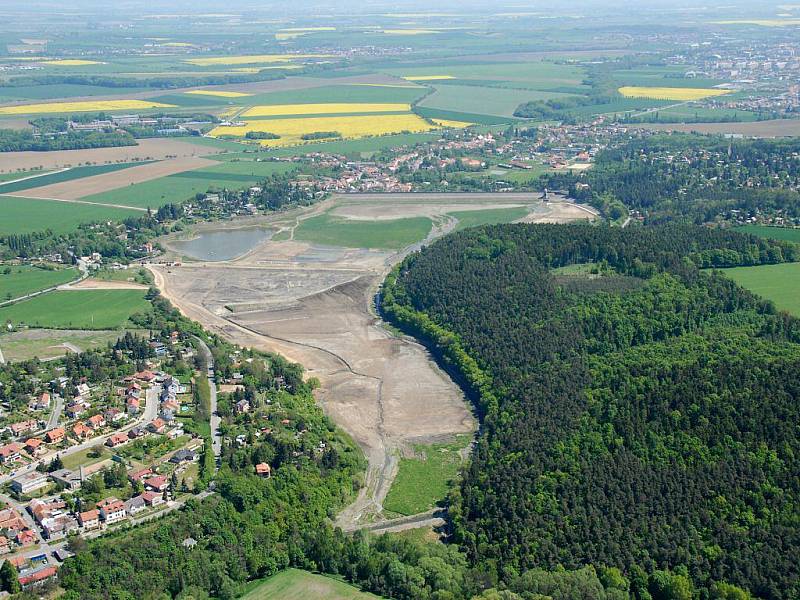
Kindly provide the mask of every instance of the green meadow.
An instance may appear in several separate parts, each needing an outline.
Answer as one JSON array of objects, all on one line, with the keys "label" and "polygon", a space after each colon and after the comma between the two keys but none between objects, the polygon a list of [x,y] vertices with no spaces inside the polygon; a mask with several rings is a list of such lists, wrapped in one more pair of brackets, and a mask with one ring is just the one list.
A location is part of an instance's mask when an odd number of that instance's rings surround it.
[{"label": "green meadow", "polygon": [[11,322],[14,326],[23,325],[30,327],[60,329],[117,329],[126,325],[131,315],[148,310],[151,304],[145,299],[143,290],[71,290],[52,292],[8,306],[0,308],[0,322]]},{"label": "green meadow", "polygon": [[451,216],[458,219],[457,230],[489,224],[509,223],[522,218],[528,214],[528,209],[524,207],[512,207],[510,208],[503,208],[455,212],[447,213]]},{"label": "green meadow", "polygon": [[773,302],[778,309],[800,317],[800,263],[783,263],[783,264],[730,268],[723,271],[725,275],[731,278],[743,287]]},{"label": "green meadow", "polygon": [[780,240],[800,243],[800,228],[779,227],[758,225],[743,225],[734,229],[739,232],[754,235],[763,238]]},{"label": "green meadow", "polygon": [[[71,168],[67,170],[50,173],[24,180],[0,185],[0,194],[10,194],[15,192],[34,188],[52,184],[70,181],[96,175],[122,170],[131,167],[146,164],[146,162],[138,162],[134,163],[119,163],[99,165],[81,166]],[[29,175],[22,174],[14,179],[28,177]]]},{"label": "green meadow", "polygon": [[390,249],[399,249],[423,240],[432,229],[432,221],[425,217],[419,217],[389,220],[352,220],[335,217],[327,213],[303,220],[295,231],[294,239],[325,245],[353,248]]},{"label": "green meadow", "polygon": [[57,233],[65,233],[76,229],[79,224],[109,219],[121,220],[141,213],[128,209],[45,200],[32,199],[9,196],[0,196],[0,235],[6,235],[18,233],[27,233],[49,229]]},{"label": "green meadow", "polygon": [[252,582],[248,584],[245,592],[240,600],[371,600],[379,600],[379,596],[364,592],[353,586],[333,578],[314,574],[296,569],[287,569],[267,579]]},{"label": "green meadow", "polygon": [[467,436],[460,435],[455,442],[447,444],[419,445],[414,446],[414,458],[401,458],[398,473],[383,504],[387,511],[404,515],[414,515],[434,508],[437,502],[444,500],[451,483],[457,478],[459,469],[462,463],[461,452],[467,442]]},{"label": "green meadow", "polygon": [[66,283],[77,278],[78,274],[77,270],[73,268],[59,268],[55,270],[48,270],[28,265],[8,266],[0,265],[0,302],[19,297],[45,289]]}]

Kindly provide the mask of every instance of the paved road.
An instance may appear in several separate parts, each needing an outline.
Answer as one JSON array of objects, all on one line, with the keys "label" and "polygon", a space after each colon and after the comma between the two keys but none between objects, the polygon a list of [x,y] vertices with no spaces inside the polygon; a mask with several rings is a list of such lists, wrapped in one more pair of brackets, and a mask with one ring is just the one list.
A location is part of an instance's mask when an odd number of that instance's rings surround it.
[{"label": "paved road", "polygon": [[211,412],[210,425],[212,436],[212,448],[215,458],[216,469],[218,469],[220,461],[222,445],[222,436],[219,430],[221,419],[218,413],[217,400],[217,390],[213,375],[213,371],[214,365],[213,360],[213,356],[209,348],[201,338],[195,337],[199,345],[199,350],[208,364],[208,377],[211,401],[210,410]]},{"label": "paved road", "polygon": [[64,402],[62,395],[55,395],[55,406],[48,420],[46,428],[47,431],[54,429],[58,424],[61,414],[63,410]]}]

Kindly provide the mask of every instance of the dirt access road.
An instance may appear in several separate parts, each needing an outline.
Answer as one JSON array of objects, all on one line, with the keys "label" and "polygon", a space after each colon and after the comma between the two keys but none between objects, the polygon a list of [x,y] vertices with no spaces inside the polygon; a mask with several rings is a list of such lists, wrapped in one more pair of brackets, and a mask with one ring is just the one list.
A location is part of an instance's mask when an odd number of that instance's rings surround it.
[{"label": "dirt access road", "polygon": [[434,216],[434,227],[424,244],[452,230],[457,223],[446,211],[478,210],[502,205],[529,206],[528,220],[555,221],[590,217],[589,213],[555,201],[545,205],[530,195],[432,194],[428,195],[342,195],[308,209],[275,216],[265,221],[276,229],[290,232],[288,241],[266,241],[236,260],[221,262],[184,262],[181,267],[150,266],[159,289],[186,315],[235,343],[277,353],[304,365],[309,373],[322,381],[317,399],[327,414],[346,430],[364,450],[369,462],[365,485],[355,502],[340,513],[337,524],[349,530],[382,522],[382,504],[397,471],[398,460],[413,444],[450,440],[455,434],[472,432],[476,424],[459,388],[437,366],[424,347],[412,340],[392,334],[372,311],[372,299],[386,272],[409,252],[419,248],[420,243],[396,252],[320,246],[294,240],[293,231],[304,218],[330,211],[340,217],[361,220],[366,216],[379,219],[382,211],[395,217]]}]

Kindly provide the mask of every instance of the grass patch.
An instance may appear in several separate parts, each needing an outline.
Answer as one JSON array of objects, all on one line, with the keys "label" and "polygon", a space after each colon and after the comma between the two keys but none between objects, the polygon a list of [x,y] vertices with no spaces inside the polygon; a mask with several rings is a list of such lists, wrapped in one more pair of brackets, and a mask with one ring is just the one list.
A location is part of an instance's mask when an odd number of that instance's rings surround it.
[{"label": "grass patch", "polygon": [[[48,270],[26,265],[4,267],[0,264],[0,302],[19,297],[42,290],[69,282],[77,278],[78,274],[77,270],[73,268],[60,268],[53,270]],[[10,273],[5,273],[5,269],[10,269]]]},{"label": "grass patch", "polygon": [[566,94],[531,90],[510,89],[493,87],[465,86],[447,84],[435,86],[435,93],[421,101],[420,106],[469,113],[483,114],[512,117],[514,112],[521,104],[532,101],[570,97]]},{"label": "grass patch", "polygon": [[[111,454],[109,450],[103,446],[99,446],[94,448],[90,448],[71,454],[62,457],[62,461],[65,469],[76,470],[80,465],[87,467],[111,458]],[[95,455],[99,452],[99,456]]]},{"label": "grass patch", "polygon": [[95,206],[47,200],[32,199],[9,196],[0,196],[0,235],[37,232],[49,229],[56,233],[65,233],[74,230],[79,224],[107,220],[120,220],[141,213],[128,209],[103,206]]},{"label": "grass patch", "polygon": [[[14,362],[32,359],[36,357],[44,359],[64,356],[67,350],[64,344],[70,344],[85,351],[91,349],[104,347],[109,343],[115,342],[124,332],[119,330],[111,331],[59,330],[37,329],[9,333],[0,336],[0,345],[5,359],[9,362]],[[137,332],[141,335],[148,332]]]},{"label": "grass patch", "polygon": [[788,241],[800,243],[800,228],[779,227],[758,225],[743,225],[745,226],[736,227],[735,230],[742,233],[754,235],[762,238]]},{"label": "grass patch", "polygon": [[452,481],[456,479],[462,460],[460,452],[466,444],[466,436],[457,436],[457,441],[448,444],[418,445],[414,447],[415,458],[401,458],[397,476],[391,487],[384,503],[384,508],[388,511],[405,515],[414,515],[434,508],[436,503],[444,499]]},{"label": "grass patch", "polygon": [[452,212],[447,214],[458,219],[457,230],[489,224],[509,223],[518,219],[522,218],[528,214],[528,209],[524,207],[513,207],[509,208],[503,208],[480,210]]},{"label": "grass patch", "polygon": [[774,302],[777,308],[800,317],[800,263],[783,263],[783,264],[748,267],[741,267],[726,269],[723,272],[743,287],[761,296]]},{"label": "grass patch", "polygon": [[372,600],[380,598],[372,594],[361,591],[355,587],[341,581],[332,578],[295,569],[287,569],[267,579],[251,582],[246,587],[245,593],[241,596],[241,600],[265,600],[269,599],[294,600]]},{"label": "grass patch", "polygon": [[58,329],[117,329],[125,325],[131,315],[148,310],[150,306],[142,291],[134,290],[83,290],[81,291],[55,291],[9,306],[0,308],[0,322],[10,322],[17,325]]},{"label": "grass patch", "polygon": [[489,115],[448,110],[423,106],[416,106],[413,111],[424,118],[441,120],[466,122],[485,125],[493,125],[507,123],[514,121],[512,117],[504,117]]},{"label": "grass patch", "polygon": [[432,221],[425,217],[420,217],[392,220],[351,220],[334,217],[327,213],[301,221],[295,232],[294,239],[326,245],[355,248],[394,249],[402,248],[425,239],[432,227]]}]

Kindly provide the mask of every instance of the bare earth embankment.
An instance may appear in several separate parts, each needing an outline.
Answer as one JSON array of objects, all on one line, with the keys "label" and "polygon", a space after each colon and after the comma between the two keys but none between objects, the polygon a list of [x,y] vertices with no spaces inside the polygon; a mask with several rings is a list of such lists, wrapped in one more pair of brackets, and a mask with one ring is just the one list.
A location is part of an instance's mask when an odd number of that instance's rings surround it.
[{"label": "bare earth embankment", "polygon": [[[266,241],[241,258],[225,262],[184,262],[181,267],[151,266],[158,287],[183,313],[236,343],[279,353],[304,365],[322,384],[317,398],[326,412],[358,442],[369,460],[366,485],[356,501],[339,515],[338,524],[348,530],[380,521],[383,501],[396,473],[398,456],[414,443],[448,440],[456,434],[473,431],[476,424],[459,388],[439,369],[424,347],[409,339],[391,334],[372,310],[372,299],[387,270],[420,243],[397,252],[320,246],[291,239],[287,241]],[[427,242],[455,228],[456,220],[445,216],[443,209],[467,210],[519,204],[530,206],[529,220],[567,220],[591,216],[570,204],[534,202],[531,196],[447,195],[414,196],[350,196],[336,198],[305,211],[275,216],[274,227],[292,231],[302,219],[327,211],[352,220],[379,219],[385,214],[394,217],[437,216]]]}]

